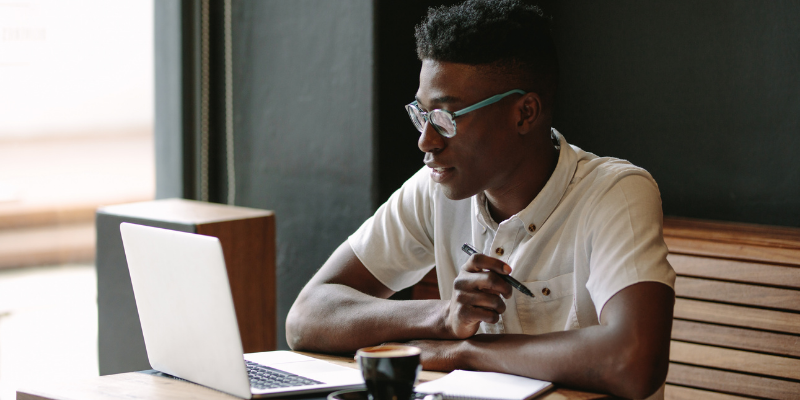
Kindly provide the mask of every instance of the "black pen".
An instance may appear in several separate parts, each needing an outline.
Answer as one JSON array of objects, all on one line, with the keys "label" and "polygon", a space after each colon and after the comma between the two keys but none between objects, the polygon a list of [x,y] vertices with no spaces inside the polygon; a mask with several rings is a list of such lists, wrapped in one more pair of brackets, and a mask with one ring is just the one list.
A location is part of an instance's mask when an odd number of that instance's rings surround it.
[{"label": "black pen", "polygon": [[[531,291],[514,278],[509,275],[499,274],[502,278],[512,286],[524,294],[531,297],[535,297]],[[478,254],[479,252],[469,244],[465,243],[461,248],[465,253],[469,255]]]}]

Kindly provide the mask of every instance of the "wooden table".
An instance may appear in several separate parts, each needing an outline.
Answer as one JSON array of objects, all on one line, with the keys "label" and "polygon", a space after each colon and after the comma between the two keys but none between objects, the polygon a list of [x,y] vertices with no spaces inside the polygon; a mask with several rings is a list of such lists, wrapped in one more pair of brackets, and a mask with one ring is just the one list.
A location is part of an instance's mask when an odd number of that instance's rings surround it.
[{"label": "wooden table", "polygon": [[[17,392],[17,400],[133,400],[139,399],[174,400],[194,399],[215,400],[235,400],[239,398],[211,389],[184,381],[137,372],[131,372],[113,375],[61,382],[47,382],[32,388],[20,388]],[[542,400],[583,400],[610,399],[610,396],[577,391],[561,388],[557,388],[538,398]],[[358,368],[352,358],[311,353],[300,353],[351,368]],[[446,374],[441,372],[421,371],[420,382],[438,379]],[[314,394],[312,395],[287,396],[286,399],[324,399],[327,394]]]}]

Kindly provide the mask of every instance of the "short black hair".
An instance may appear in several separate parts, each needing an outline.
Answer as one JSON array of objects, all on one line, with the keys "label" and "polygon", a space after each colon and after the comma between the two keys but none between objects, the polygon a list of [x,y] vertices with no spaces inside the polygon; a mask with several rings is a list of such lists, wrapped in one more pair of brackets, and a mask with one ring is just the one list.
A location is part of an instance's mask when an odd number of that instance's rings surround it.
[{"label": "short black hair", "polygon": [[415,29],[417,58],[489,67],[494,72],[519,80],[522,89],[538,93],[548,109],[554,101],[558,72],[558,60],[551,32],[551,19],[546,17],[539,7],[526,4],[518,0],[468,0],[457,5],[429,8],[427,16]]}]

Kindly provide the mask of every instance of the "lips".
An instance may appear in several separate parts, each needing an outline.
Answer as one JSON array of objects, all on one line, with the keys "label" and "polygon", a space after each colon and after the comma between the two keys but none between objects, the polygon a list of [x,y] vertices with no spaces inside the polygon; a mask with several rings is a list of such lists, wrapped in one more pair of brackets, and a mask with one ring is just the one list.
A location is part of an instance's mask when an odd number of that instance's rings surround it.
[{"label": "lips", "polygon": [[455,171],[455,167],[449,167],[440,163],[436,160],[434,160],[432,153],[426,153],[424,160],[424,162],[431,170],[430,175],[433,181],[438,183],[442,183],[452,176]]},{"label": "lips", "polygon": [[434,166],[428,165],[431,169],[430,175],[432,180],[437,183],[443,183],[449,179],[453,175],[455,171],[455,167],[448,167]]}]

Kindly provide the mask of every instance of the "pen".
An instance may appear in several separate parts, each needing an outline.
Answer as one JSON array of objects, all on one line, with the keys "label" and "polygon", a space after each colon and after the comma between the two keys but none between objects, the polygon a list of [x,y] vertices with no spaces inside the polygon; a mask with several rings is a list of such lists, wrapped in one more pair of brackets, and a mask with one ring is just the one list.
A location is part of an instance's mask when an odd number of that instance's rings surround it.
[{"label": "pen", "polygon": [[[498,275],[512,286],[524,294],[531,297],[535,297],[531,291],[514,278],[508,275],[500,274]],[[461,248],[466,254],[471,255],[479,253],[477,250],[470,245],[466,243]]]}]

